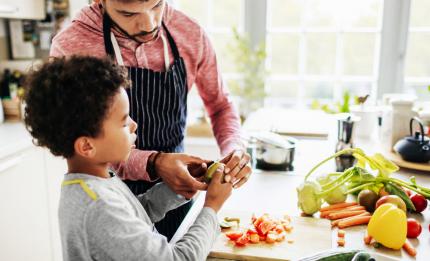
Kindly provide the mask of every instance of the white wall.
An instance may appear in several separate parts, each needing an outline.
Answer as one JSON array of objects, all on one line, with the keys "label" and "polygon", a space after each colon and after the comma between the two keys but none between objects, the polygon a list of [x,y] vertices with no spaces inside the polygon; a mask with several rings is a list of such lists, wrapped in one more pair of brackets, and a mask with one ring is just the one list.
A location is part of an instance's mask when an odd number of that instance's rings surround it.
[{"label": "white wall", "polygon": [[88,0],[71,0],[69,1],[70,7],[70,17],[73,19],[76,15],[84,6],[88,5],[90,1]]}]

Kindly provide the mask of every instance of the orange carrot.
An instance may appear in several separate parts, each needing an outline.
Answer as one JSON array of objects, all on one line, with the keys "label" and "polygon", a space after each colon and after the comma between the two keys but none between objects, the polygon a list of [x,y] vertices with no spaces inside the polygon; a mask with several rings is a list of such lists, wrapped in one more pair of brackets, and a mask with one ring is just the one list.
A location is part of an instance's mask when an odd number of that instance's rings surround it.
[{"label": "orange carrot", "polygon": [[366,209],[362,206],[351,206],[349,207],[338,209],[331,210],[320,212],[320,216],[321,218],[325,218],[330,214],[342,211],[353,210],[364,210]]},{"label": "orange carrot", "polygon": [[342,229],[344,228],[353,226],[358,225],[366,224],[370,221],[371,217],[372,216],[356,216],[349,219],[342,221],[341,220],[338,224],[338,228]]},{"label": "orange carrot", "polygon": [[345,244],[345,239],[343,238],[338,238],[337,242],[338,246],[342,246],[342,248]]},{"label": "orange carrot", "polygon": [[338,237],[340,238],[344,238],[345,236],[345,231],[343,230],[338,230]]},{"label": "orange carrot", "polygon": [[371,241],[372,241],[372,237],[370,235],[366,234],[364,238],[364,242],[366,245],[370,245]]},{"label": "orange carrot", "polygon": [[417,253],[416,249],[414,248],[408,240],[406,240],[403,246],[403,248],[410,256],[415,257]]},{"label": "orange carrot", "polygon": [[367,211],[363,210],[359,210],[355,211],[342,211],[337,213],[333,213],[328,216],[329,219],[332,220],[344,218],[350,217],[365,213]]},{"label": "orange carrot", "polygon": [[338,209],[347,207],[356,205],[359,203],[355,202],[342,202],[344,203],[339,203],[335,204],[325,207],[321,208],[320,211],[321,212],[329,210]]},{"label": "orange carrot", "polygon": [[333,227],[337,226],[339,222],[347,220],[351,218],[357,217],[360,216],[370,216],[372,215],[368,212],[364,212],[364,213],[354,216],[341,219],[333,220],[331,223],[332,227]]}]

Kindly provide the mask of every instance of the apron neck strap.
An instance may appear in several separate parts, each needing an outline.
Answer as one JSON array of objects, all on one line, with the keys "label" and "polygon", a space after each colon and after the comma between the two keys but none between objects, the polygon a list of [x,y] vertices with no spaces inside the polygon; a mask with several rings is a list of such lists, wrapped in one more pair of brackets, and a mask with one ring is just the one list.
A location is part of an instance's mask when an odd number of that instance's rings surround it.
[{"label": "apron neck strap", "polygon": [[[105,47],[106,53],[112,58],[116,58],[119,65],[124,65],[119,46],[114,35],[111,31],[112,23],[111,19],[108,14],[104,11],[103,18],[103,36]],[[175,60],[180,58],[178,49],[176,44],[174,40],[166,26],[164,22],[162,22],[162,26],[165,32]],[[169,65],[167,48],[165,39],[163,35],[159,35],[162,37],[165,57],[166,65],[166,71]],[[167,56],[165,55],[167,51]]]}]

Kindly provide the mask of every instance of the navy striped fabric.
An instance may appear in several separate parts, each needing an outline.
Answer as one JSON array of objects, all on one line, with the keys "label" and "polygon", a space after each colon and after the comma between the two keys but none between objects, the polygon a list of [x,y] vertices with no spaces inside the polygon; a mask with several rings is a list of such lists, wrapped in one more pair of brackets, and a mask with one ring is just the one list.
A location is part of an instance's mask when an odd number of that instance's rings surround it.
[{"label": "navy striped fabric", "polygon": [[[187,77],[185,64],[172,37],[163,22],[163,29],[164,27],[174,58],[174,62],[166,72],[158,72],[144,68],[132,67],[127,67],[132,87],[127,89],[130,105],[130,116],[137,124],[137,132],[136,148],[143,150],[153,150],[167,152],[183,152],[183,143],[187,113]],[[167,213],[165,218],[154,225],[158,231],[170,240],[174,234],[189,210],[192,203],[190,202]],[[123,180],[135,195],[144,193],[156,183],[149,182],[141,180],[139,181]],[[110,32],[111,22],[109,17],[105,13],[104,22],[105,45],[107,54],[114,58],[115,56],[114,50],[111,42],[107,36]]]}]

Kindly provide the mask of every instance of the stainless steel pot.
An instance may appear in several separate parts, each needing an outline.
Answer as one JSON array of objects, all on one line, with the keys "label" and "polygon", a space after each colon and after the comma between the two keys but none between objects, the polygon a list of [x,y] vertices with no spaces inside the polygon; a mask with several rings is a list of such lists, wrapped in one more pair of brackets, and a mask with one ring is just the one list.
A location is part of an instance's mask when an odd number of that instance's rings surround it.
[{"label": "stainless steel pot", "polygon": [[297,140],[291,137],[282,136],[278,134],[271,132],[259,132],[251,135],[250,140],[249,146],[252,158],[253,166],[256,168],[264,170],[275,170],[284,171],[286,170],[291,171],[294,169],[293,165],[295,149],[297,142]]}]

